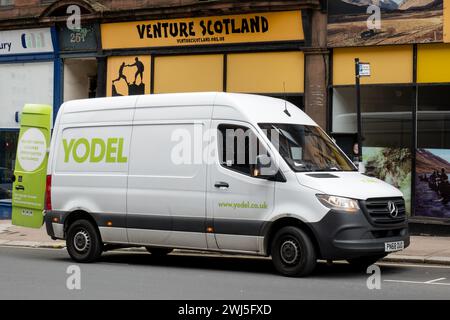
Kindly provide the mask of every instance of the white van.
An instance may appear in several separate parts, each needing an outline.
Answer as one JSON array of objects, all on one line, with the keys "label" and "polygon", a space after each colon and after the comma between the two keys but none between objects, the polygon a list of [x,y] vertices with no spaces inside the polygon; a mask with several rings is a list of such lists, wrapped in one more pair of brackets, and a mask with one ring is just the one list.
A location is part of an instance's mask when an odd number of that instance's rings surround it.
[{"label": "white van", "polygon": [[62,105],[57,117],[51,142],[48,166],[45,219],[48,234],[54,239],[66,239],[69,255],[77,262],[95,261],[105,249],[123,246],[145,246],[152,255],[163,256],[176,248],[271,256],[277,271],[286,276],[305,276],[313,270],[318,259],[347,261],[358,266],[370,265],[391,252],[401,250],[409,245],[408,225],[403,196],[399,190],[379,180],[360,174],[352,163],[316,123],[295,106],[283,100],[255,95],[220,93],[191,93],[136,96],[71,101]]}]

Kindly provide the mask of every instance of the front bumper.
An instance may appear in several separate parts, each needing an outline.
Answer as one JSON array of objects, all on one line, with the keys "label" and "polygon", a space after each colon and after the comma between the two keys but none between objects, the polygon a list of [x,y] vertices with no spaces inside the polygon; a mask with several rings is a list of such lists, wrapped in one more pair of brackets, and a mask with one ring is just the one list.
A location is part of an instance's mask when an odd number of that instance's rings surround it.
[{"label": "front bumper", "polygon": [[318,243],[321,258],[331,260],[340,260],[370,256],[389,254],[385,250],[385,242],[391,242],[404,241],[405,249],[410,243],[410,239],[407,220],[401,223],[397,223],[381,226],[377,226],[370,223],[367,217],[362,210],[351,214],[332,210],[320,221],[309,225],[314,233]]}]

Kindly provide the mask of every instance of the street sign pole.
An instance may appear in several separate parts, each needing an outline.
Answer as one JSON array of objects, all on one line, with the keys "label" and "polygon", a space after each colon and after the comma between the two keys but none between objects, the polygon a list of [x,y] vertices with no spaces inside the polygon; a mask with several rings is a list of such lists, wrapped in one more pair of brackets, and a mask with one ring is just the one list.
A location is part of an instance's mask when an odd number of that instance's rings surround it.
[{"label": "street sign pole", "polygon": [[360,165],[362,162],[362,128],[361,107],[361,98],[360,77],[360,62],[359,58],[355,58],[355,73],[356,93],[356,97],[357,119],[357,132],[358,154],[358,161]]},{"label": "street sign pole", "polygon": [[371,77],[371,67],[370,63],[366,63],[360,62],[359,58],[355,58],[355,72],[356,94],[357,121],[357,132],[358,154],[358,164],[360,172],[365,172],[363,161],[362,142],[363,142],[362,127],[361,102],[361,88],[360,83],[361,77]]}]

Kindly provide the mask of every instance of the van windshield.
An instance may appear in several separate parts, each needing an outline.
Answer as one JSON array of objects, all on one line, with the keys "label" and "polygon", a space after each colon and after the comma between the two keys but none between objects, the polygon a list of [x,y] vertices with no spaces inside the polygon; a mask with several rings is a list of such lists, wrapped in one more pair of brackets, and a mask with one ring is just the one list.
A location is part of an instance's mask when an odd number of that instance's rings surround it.
[{"label": "van windshield", "polygon": [[357,171],[352,162],[346,157],[329,137],[324,132],[320,127],[294,124],[278,124],[264,123],[259,125],[277,150],[294,171],[299,172],[338,171]]}]

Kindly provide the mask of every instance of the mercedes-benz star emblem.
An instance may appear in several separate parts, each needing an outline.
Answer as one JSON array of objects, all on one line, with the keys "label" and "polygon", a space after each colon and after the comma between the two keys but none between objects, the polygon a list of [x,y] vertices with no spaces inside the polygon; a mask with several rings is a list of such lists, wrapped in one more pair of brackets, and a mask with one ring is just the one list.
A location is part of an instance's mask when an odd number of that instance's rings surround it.
[{"label": "mercedes-benz star emblem", "polygon": [[397,217],[399,212],[398,208],[394,202],[390,201],[388,203],[388,209],[389,213],[392,218],[396,218]]}]

